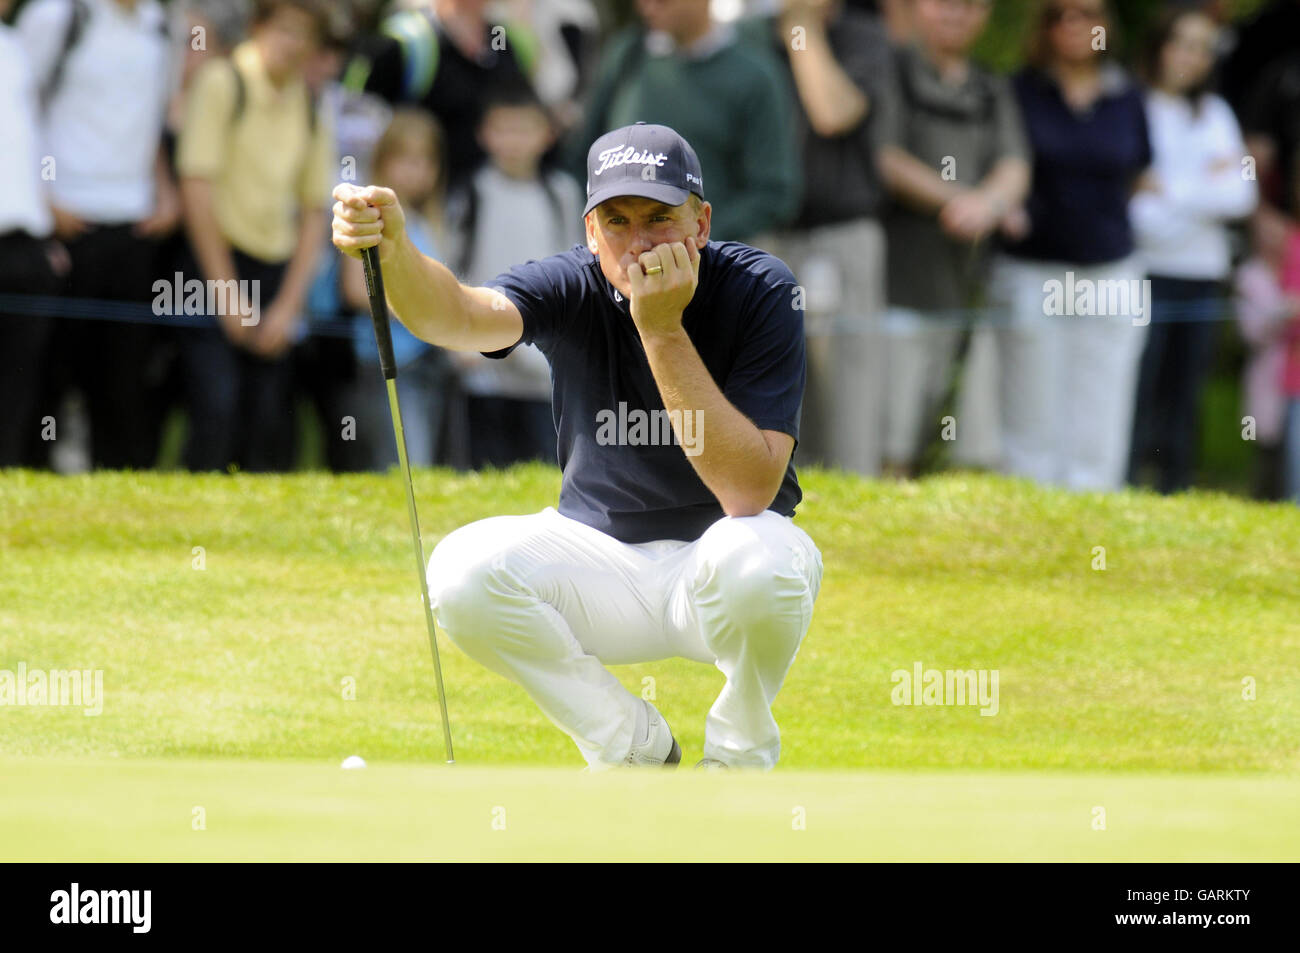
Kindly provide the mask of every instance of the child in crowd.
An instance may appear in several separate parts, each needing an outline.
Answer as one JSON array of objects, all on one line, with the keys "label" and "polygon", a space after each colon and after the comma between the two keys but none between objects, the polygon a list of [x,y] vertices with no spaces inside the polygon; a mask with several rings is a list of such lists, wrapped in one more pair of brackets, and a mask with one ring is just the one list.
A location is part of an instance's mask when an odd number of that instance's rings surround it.
[{"label": "child in crowd", "polygon": [[1257,456],[1254,495],[1263,500],[1277,500],[1282,497],[1284,484],[1283,441],[1288,402],[1282,386],[1288,364],[1287,343],[1288,329],[1300,328],[1300,294],[1288,294],[1283,285],[1284,270],[1293,238],[1281,216],[1257,216],[1253,222],[1253,255],[1239,266],[1235,278],[1236,302],[1234,308],[1241,334],[1251,351],[1242,378],[1242,412],[1254,421]]},{"label": "child in crowd", "polygon": [[300,330],[305,298],[315,270],[326,222],[321,202],[335,173],[334,136],[327,116],[319,114],[306,79],[330,27],[323,0],[257,0],[250,39],[236,46],[229,59],[215,58],[200,68],[188,94],[177,155],[189,241],[195,260],[186,277],[200,276],[214,287],[239,288],[239,295],[226,294],[224,313],[210,315],[210,325],[187,334],[181,347],[191,428],[184,463],[191,470],[225,469],[232,462],[249,471],[282,471],[294,466],[291,348]]},{"label": "child in crowd", "polygon": [[[444,261],[445,238],[442,210],[446,176],[445,148],[442,129],[429,112],[415,108],[398,108],[375,146],[372,159],[372,182],[394,190],[406,214],[406,231],[417,249],[425,255]],[[418,339],[396,320],[391,326],[408,459],[413,466],[432,466],[436,463],[452,371],[445,351]],[[355,398],[352,402],[361,458],[380,471],[398,462],[384,379],[381,374],[361,262],[344,257],[341,264],[344,301],[359,313],[354,324],[354,345],[358,363]]]},{"label": "child in crowd", "polygon": [[[549,114],[529,87],[512,84],[489,93],[477,135],[488,158],[449,204],[449,221],[459,247],[455,269],[463,282],[487,286],[515,263],[558,253],[583,240],[581,187],[565,173],[543,169],[539,162],[556,138]],[[524,460],[556,461],[556,430],[552,415],[550,373],[545,357],[533,345],[521,345],[500,361],[472,353],[456,355],[466,398],[470,465],[503,467]]]},{"label": "child in crowd", "polygon": [[1286,430],[1284,436],[1286,463],[1286,493],[1293,501],[1300,505],[1300,227],[1288,229],[1281,267],[1281,288],[1289,305],[1289,317],[1284,334],[1286,353],[1283,375],[1283,389],[1287,402]]}]

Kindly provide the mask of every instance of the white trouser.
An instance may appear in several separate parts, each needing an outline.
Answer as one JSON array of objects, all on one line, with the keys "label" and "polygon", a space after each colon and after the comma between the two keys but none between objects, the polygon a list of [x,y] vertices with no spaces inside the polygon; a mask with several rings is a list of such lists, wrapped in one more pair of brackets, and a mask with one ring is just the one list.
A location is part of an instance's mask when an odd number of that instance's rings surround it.
[{"label": "white trouser", "polygon": [[714,664],[727,679],[706,720],[704,755],[734,766],[771,768],[779,758],[780,734],[770,708],[809,625],[822,574],[822,558],[813,541],[789,519],[770,511],[752,517],[719,519],[694,543],[670,540],[629,545],[548,508],[539,514],[488,518],[455,530],[439,543],[428,562],[430,601],[445,632],[468,656],[521,685],[552,721],[574,739],[589,764],[620,763],[630,752],[639,701],[603,666],[681,657]]},{"label": "white trouser", "polygon": [[1134,322],[1134,314],[1094,315],[1047,314],[1047,282],[1065,282],[1067,271],[1074,273],[1074,281],[1113,282],[1143,278],[1136,258],[1097,267],[1021,261],[1004,257],[995,264],[989,296],[1008,308],[1008,322],[997,327],[1004,471],[1072,489],[1113,490],[1123,486],[1127,470],[1139,365],[1148,327]]},{"label": "white trouser", "polygon": [[792,269],[804,292],[805,323],[808,375],[803,407],[798,458],[873,476],[880,473],[884,420],[885,357],[880,325],[884,304],[885,240],[883,228],[876,219],[858,219],[804,230],[785,230],[765,238],[763,247],[782,259]]},{"label": "white trouser", "polygon": [[[884,460],[894,464],[915,465],[927,439],[940,429],[939,405],[956,371],[954,364],[963,328],[948,318],[932,318],[912,309],[888,308],[883,319],[886,380]],[[999,464],[999,422],[996,341],[990,328],[982,324],[973,327],[954,407],[955,437],[950,458],[955,466],[994,469]]]},{"label": "white trouser", "polygon": [[963,367],[955,414],[958,424],[951,457],[953,465],[959,467],[996,470],[1001,462],[1000,437],[999,377],[997,341],[993,328],[986,323],[978,323],[973,330]]},{"label": "white trouser", "polygon": [[925,439],[938,429],[939,404],[950,381],[962,331],[960,324],[941,318],[929,318],[914,309],[890,308],[885,313],[884,322],[886,365],[886,426],[884,446],[884,459],[893,464],[913,465],[924,448]]}]

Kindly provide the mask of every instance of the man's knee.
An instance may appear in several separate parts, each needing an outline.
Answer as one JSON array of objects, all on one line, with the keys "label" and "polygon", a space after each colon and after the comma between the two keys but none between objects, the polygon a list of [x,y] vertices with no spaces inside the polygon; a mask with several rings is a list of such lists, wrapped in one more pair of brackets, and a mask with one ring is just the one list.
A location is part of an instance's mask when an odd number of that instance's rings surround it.
[{"label": "man's knee", "polygon": [[520,523],[529,517],[495,517],[467,525],[454,531],[438,543],[429,559],[427,577],[430,604],[439,623],[456,644],[473,656],[474,646],[502,635],[502,614],[517,605],[520,597],[529,595],[530,563],[527,552],[529,533]]},{"label": "man's knee", "polygon": [[471,524],[453,532],[437,544],[429,560],[427,578],[430,603],[441,626],[455,642],[464,648],[463,640],[471,640],[491,631],[490,618],[494,604],[508,585],[507,561],[508,545],[492,546],[489,541],[475,537],[475,525]]},{"label": "man's knee", "polygon": [[821,571],[819,554],[788,519],[769,510],[757,516],[724,518],[711,526],[699,540],[695,584],[697,596],[722,603],[730,614],[761,619],[771,618],[790,602],[816,597]]}]

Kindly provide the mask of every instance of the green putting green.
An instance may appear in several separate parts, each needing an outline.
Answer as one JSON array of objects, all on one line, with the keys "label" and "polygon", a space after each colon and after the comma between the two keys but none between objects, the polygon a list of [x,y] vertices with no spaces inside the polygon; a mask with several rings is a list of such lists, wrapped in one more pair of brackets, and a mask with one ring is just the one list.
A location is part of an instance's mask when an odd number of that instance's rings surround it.
[{"label": "green putting green", "polygon": [[[798,521],[822,547],[826,571],[812,626],[774,710],[783,732],[783,761],[771,776],[582,776],[577,751],[518,688],[479,667],[441,638],[458,766],[441,766],[441,731],[399,476],[108,474],[74,477],[0,471],[0,842],[7,857],[616,857],[883,857],[1278,858],[1297,855],[1300,748],[1300,509],[1211,495],[1073,494],[994,476],[954,473],[903,485],[808,469]],[[443,534],[472,519],[554,505],[559,473],[537,466],[472,475],[420,470],[414,478],[427,554]],[[692,762],[700,757],[704,716],[722,681],[711,666],[675,660],[615,669],[631,690],[653,696]],[[895,673],[922,670],[998,673],[997,714],[983,716],[978,705],[897,705]],[[91,671],[103,678],[99,708],[5,703],[3,672]],[[189,810],[207,805],[207,832],[191,832]],[[338,770],[350,753],[371,762],[364,773]],[[491,808],[505,808],[507,830],[491,830]],[[1107,831],[1093,831],[1091,810],[1107,810]],[[792,810],[807,808],[806,831],[792,830]]]}]

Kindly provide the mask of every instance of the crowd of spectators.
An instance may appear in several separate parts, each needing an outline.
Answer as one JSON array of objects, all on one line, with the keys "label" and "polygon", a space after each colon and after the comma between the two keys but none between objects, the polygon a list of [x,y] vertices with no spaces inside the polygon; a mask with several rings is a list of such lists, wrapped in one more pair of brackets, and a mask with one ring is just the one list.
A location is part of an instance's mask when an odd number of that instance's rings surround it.
[{"label": "crowd of spectators", "polygon": [[[359,265],[329,248],[330,189],[339,181],[385,184],[400,195],[415,244],[473,285],[582,241],[582,176],[587,146],[606,130],[640,120],[673,126],[700,155],[716,239],[766,247],[791,265],[804,294],[809,373],[798,459],[906,479],[945,458],[1075,489],[1115,489],[1132,482],[1175,493],[1195,483],[1203,390],[1229,323],[1248,351],[1241,389],[1241,437],[1256,442],[1255,496],[1300,501],[1300,0],[1264,0],[1249,18],[1232,23],[1215,0],[1174,0],[1120,50],[1115,12],[1105,0],[1040,0],[1025,32],[1023,66],[1008,78],[973,56],[999,0],[785,0],[737,5],[698,0],[645,0],[613,8],[588,0],[352,0],[0,0],[0,387],[0,466],[146,468],[157,464],[166,421],[183,409],[185,468],[279,472],[297,466],[306,406],[332,470],[383,469],[397,460]],[[469,468],[556,458],[548,367],[539,351],[520,347],[504,362],[444,351],[393,327],[411,462]]]}]

